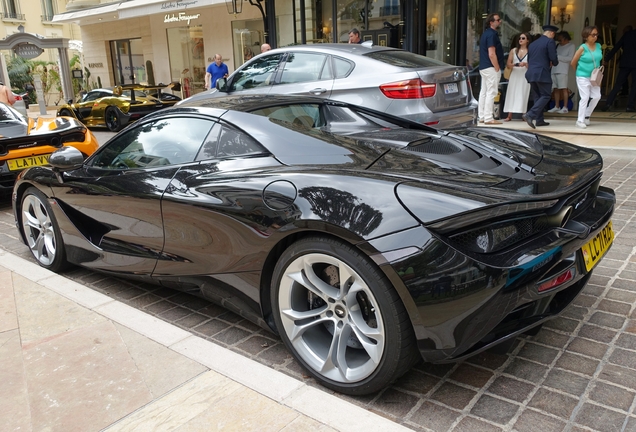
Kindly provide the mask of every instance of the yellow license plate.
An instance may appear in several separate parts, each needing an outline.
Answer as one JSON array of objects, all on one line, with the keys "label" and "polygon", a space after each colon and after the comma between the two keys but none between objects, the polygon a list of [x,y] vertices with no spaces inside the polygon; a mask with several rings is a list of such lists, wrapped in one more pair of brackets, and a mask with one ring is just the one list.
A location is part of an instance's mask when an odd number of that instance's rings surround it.
[{"label": "yellow license plate", "polygon": [[50,154],[41,155],[9,160],[7,162],[10,171],[18,170],[22,170],[30,167],[37,166],[47,165],[49,160]]},{"label": "yellow license plate", "polygon": [[593,268],[604,255],[614,240],[614,235],[612,227],[612,222],[610,221],[593,239],[586,244],[582,246],[582,251],[586,268],[588,272]]}]

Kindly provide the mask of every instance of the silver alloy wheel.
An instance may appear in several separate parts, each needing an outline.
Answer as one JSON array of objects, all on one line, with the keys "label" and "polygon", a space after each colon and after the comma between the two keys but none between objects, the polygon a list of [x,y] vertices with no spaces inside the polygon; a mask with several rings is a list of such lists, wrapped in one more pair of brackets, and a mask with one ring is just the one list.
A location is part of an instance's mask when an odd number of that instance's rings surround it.
[{"label": "silver alloy wheel", "polygon": [[385,336],[384,325],[377,301],[366,282],[349,266],[339,259],[319,252],[300,256],[287,267],[281,279],[278,300],[281,319],[287,336],[297,353],[308,365],[322,376],[340,383],[355,383],[369,376],[378,368],[385,349]]},{"label": "silver alloy wheel", "polygon": [[56,255],[56,244],[54,228],[51,218],[44,203],[36,195],[27,195],[24,199],[22,209],[22,223],[25,236],[29,247],[34,256],[42,265],[47,266],[52,264]]}]

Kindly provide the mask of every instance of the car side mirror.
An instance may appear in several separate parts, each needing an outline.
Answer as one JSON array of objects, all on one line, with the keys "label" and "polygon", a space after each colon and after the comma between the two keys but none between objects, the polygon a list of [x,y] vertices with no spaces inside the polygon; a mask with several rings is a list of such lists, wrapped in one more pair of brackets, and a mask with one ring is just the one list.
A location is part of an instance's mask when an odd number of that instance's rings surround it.
[{"label": "car side mirror", "polygon": [[227,92],[227,80],[224,78],[218,78],[216,82],[216,86],[215,86],[217,90],[223,92]]},{"label": "car side mirror", "polygon": [[81,166],[84,161],[84,156],[79,150],[74,147],[69,146],[65,146],[53,152],[49,159],[49,163],[56,171],[66,171]]}]

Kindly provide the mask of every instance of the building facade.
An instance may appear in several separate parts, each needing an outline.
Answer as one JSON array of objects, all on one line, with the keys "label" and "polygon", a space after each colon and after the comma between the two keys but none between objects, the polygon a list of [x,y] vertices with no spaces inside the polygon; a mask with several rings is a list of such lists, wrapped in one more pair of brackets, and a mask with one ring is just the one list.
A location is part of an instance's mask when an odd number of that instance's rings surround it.
[{"label": "building facade", "polygon": [[265,42],[275,47],[306,43],[346,42],[351,28],[360,29],[363,39],[371,39],[377,44],[399,47],[450,63],[476,68],[479,60],[478,46],[485,18],[489,12],[499,12],[503,19],[500,33],[505,52],[509,49],[515,36],[522,32],[541,33],[541,25],[551,22],[570,33],[575,44],[581,43],[580,32],[587,23],[598,25],[603,35],[602,42],[610,47],[628,24],[636,25],[636,11],[631,0],[261,0],[133,0],[114,3],[101,3],[97,0],[73,0],[67,4],[68,12],[55,15],[53,23],[74,24],[81,28],[85,63],[94,79],[99,76],[104,86],[131,83],[167,83],[177,81],[182,83],[183,97],[203,90],[205,69],[217,53],[221,55],[231,72],[260,51],[260,45]]}]

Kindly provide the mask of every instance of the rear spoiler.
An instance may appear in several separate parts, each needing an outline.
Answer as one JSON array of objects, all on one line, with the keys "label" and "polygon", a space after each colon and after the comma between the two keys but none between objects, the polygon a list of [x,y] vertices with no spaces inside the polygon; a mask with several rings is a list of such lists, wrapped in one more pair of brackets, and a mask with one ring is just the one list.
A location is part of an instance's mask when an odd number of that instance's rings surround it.
[{"label": "rear spoiler", "polygon": [[162,83],[153,86],[140,84],[126,84],[114,87],[113,93],[117,95],[121,95],[124,90],[131,90],[131,100],[135,102],[135,97],[134,90],[147,91],[152,90],[156,90],[158,95],[165,89],[172,89],[176,91],[181,91],[181,83],[174,81],[168,84],[162,84]]}]

